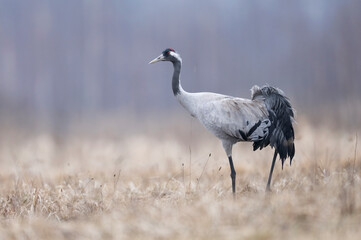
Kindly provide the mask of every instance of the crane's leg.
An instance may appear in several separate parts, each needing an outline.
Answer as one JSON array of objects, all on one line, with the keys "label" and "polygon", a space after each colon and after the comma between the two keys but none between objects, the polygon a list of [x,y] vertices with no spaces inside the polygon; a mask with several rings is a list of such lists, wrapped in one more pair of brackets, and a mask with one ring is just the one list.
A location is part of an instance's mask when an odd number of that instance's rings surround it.
[{"label": "crane's leg", "polygon": [[231,176],[230,174],[232,181],[232,188],[233,196],[235,196],[235,184],[236,176],[236,172],[234,168],[232,157],[233,156],[230,156],[228,157],[231,171]]},{"label": "crane's leg", "polygon": [[228,157],[231,171],[231,176],[230,174],[232,181],[232,190],[233,196],[235,199],[235,192],[236,188],[235,184],[236,178],[236,172],[234,168],[232,157],[232,149],[233,143],[225,140],[221,142],[223,143],[222,144],[226,153]]},{"label": "crane's leg", "polygon": [[269,191],[267,192],[271,191],[270,187],[272,176],[275,163],[277,155],[277,151],[275,150],[273,159],[271,167],[269,176],[266,188],[266,191]]}]

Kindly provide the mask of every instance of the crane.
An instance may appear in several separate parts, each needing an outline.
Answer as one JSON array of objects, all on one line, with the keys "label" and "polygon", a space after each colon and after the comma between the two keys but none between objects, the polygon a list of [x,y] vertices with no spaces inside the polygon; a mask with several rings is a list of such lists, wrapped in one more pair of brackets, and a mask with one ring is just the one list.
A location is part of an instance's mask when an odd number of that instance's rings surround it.
[{"label": "crane", "polygon": [[182,60],[179,54],[173,49],[168,48],[163,51],[161,55],[148,63],[151,64],[162,61],[169,61],[173,64],[174,70],[172,78],[172,88],[174,95],[182,106],[194,117],[198,119],[204,127],[220,139],[228,158],[231,172],[232,188],[232,192],[235,197],[236,189],[236,173],[232,158],[232,148],[235,143],[243,141],[253,142],[253,150],[261,149],[269,145],[275,149],[271,167],[266,187],[266,191],[270,191],[272,175],[277,155],[279,155],[283,167],[284,161],[289,157],[291,165],[295,152],[293,123],[294,121],[294,111],[289,100],[280,89],[266,85],[262,87],[256,85],[251,88],[251,99],[247,99],[207,92],[189,93],[182,88],[180,80],[180,75],[182,64]]}]

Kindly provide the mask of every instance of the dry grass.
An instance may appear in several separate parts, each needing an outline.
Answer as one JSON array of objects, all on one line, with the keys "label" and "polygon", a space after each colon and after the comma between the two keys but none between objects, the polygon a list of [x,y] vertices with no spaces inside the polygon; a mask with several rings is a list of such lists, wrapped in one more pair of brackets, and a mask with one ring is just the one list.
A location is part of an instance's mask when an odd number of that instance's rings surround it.
[{"label": "dry grass", "polygon": [[264,191],[272,156],[271,149],[252,152],[250,144],[239,144],[233,149],[237,176],[237,200],[232,198],[228,163],[219,142],[193,122],[191,131],[188,123],[183,123],[184,128],[170,124],[165,131],[160,126],[121,137],[84,135],[68,136],[59,147],[51,136],[43,134],[25,138],[20,137],[1,141],[0,152],[0,239],[233,239],[358,239],[361,234],[361,161],[355,138],[356,132],[337,133],[326,129],[312,128],[302,123],[298,123],[296,159],[291,167],[287,164],[282,172],[280,162],[276,165],[273,182],[273,192],[267,195]]}]

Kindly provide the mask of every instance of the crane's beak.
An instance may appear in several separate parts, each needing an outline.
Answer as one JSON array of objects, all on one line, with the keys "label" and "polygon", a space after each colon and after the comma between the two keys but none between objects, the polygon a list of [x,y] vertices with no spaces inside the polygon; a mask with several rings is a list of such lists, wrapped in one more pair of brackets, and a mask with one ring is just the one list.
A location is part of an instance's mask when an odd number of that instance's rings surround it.
[{"label": "crane's beak", "polygon": [[157,62],[165,60],[164,59],[164,57],[162,53],[161,55],[149,62],[149,64],[152,64]]}]

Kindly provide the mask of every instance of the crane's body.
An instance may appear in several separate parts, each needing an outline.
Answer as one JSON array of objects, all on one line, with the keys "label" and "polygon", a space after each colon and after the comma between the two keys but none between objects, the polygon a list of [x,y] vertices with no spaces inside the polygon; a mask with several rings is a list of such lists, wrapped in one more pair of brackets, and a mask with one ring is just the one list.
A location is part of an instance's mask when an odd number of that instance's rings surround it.
[{"label": "crane's body", "polygon": [[236,143],[242,141],[253,141],[254,150],[263,148],[269,145],[275,148],[275,152],[267,185],[267,190],[270,190],[270,185],[274,164],[278,153],[283,163],[288,156],[291,163],[295,150],[293,141],[294,135],[292,123],[294,115],[293,110],[289,101],[279,89],[267,86],[261,87],[255,86],[251,89],[252,95],[252,99],[246,99],[208,92],[192,93],[186,92],[182,87],[179,79],[182,61],[179,55],[172,49],[167,49],[158,57],[149,63],[154,63],[160,61],[169,61],[173,63],[174,69],[172,80],[172,87],[174,95],[180,103],[191,115],[199,120],[203,126],[221,140],[223,146],[229,160],[231,170],[232,186],[233,193],[235,193],[235,183],[236,173],[233,165],[232,154],[232,146]]},{"label": "crane's body", "polygon": [[194,93],[184,104],[184,101],[180,101],[183,106],[190,112],[192,116],[198,119],[204,127],[225,143],[234,144],[240,141],[249,141],[251,139],[243,138],[240,131],[247,133],[259,120],[263,120],[267,118],[267,109],[263,102],[257,102],[247,99],[239,98],[213,93],[201,92],[203,93]]}]

